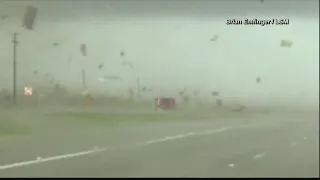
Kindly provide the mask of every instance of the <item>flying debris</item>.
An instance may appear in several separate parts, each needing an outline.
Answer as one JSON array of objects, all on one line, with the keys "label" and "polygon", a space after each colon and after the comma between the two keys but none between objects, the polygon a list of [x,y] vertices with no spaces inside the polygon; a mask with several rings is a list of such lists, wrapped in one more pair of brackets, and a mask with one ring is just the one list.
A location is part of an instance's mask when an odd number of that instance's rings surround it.
[{"label": "flying debris", "polygon": [[184,94],[184,91],[180,91],[179,94],[181,96],[185,95]]},{"label": "flying debris", "polygon": [[54,42],[52,45],[55,47],[59,46],[60,44],[58,42]]},{"label": "flying debris", "polygon": [[81,54],[84,56],[87,56],[87,48],[86,44],[81,44],[80,47]]},{"label": "flying debris", "polygon": [[280,47],[283,47],[290,48],[292,45],[293,44],[291,40],[281,40]]},{"label": "flying debris", "polygon": [[120,56],[123,57],[125,56],[125,52],[121,51],[123,52],[120,52]]},{"label": "flying debris", "polygon": [[218,35],[214,35],[210,40],[212,42],[216,41],[220,38],[219,37]]},{"label": "flying debris", "polygon": [[105,79],[102,77],[101,77],[97,79],[99,80],[97,81],[101,82],[105,82]]},{"label": "flying debris", "polygon": [[190,98],[188,97],[190,96],[184,95],[183,98],[183,102],[185,103],[189,103]]},{"label": "flying debris", "polygon": [[9,15],[1,15],[0,18],[1,20],[5,20],[8,16]]},{"label": "flying debris", "polygon": [[34,70],[33,74],[36,75],[38,74],[38,70]]},{"label": "flying debris", "polygon": [[148,88],[145,86],[141,88],[141,91],[144,92],[152,92],[154,90],[152,88]]},{"label": "flying debris", "polygon": [[258,85],[261,81],[261,78],[259,77],[260,76],[256,77],[256,82]]},{"label": "flying debris", "polygon": [[117,76],[104,76],[97,79],[99,80],[97,81],[104,82],[108,80],[121,80],[121,77]]},{"label": "flying debris", "polygon": [[221,106],[219,107],[223,106],[223,102],[222,99],[216,99],[216,105]]},{"label": "flying debris", "polygon": [[102,69],[104,65],[105,64],[101,64],[97,67],[100,69]]},{"label": "flying debris", "polygon": [[212,91],[211,95],[214,96],[219,96],[220,94],[220,92],[218,91]]},{"label": "flying debris", "polygon": [[122,64],[122,65],[131,67],[132,68],[133,68],[133,64],[131,62],[127,61],[123,61]]},{"label": "flying debris", "polygon": [[80,93],[83,95],[88,95],[89,93],[90,92],[86,89],[82,92]]},{"label": "flying debris", "polygon": [[233,112],[234,111],[240,112],[246,109],[246,106],[245,105],[237,104],[235,105],[231,108]]}]

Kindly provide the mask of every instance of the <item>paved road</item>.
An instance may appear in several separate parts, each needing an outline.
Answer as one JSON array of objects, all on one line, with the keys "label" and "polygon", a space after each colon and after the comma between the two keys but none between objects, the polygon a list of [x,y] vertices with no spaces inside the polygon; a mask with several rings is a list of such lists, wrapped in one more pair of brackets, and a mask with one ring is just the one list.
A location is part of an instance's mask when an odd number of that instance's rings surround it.
[{"label": "paved road", "polygon": [[[210,123],[196,126],[191,124],[177,127],[168,126],[150,127],[148,131],[137,128],[135,132],[140,135],[134,135],[130,138],[119,138],[119,143],[105,141],[106,145],[111,145],[114,149],[82,156],[35,164],[19,167],[0,170],[0,177],[26,176],[31,177],[319,177],[319,125],[318,116],[292,115],[286,115],[262,116],[263,120],[258,120],[242,126],[241,123],[223,124],[218,125]],[[145,143],[138,145],[134,143],[139,141]],[[171,136],[173,138],[162,139],[167,136]],[[183,136],[172,136],[178,134]],[[148,139],[158,141],[148,141]]]}]

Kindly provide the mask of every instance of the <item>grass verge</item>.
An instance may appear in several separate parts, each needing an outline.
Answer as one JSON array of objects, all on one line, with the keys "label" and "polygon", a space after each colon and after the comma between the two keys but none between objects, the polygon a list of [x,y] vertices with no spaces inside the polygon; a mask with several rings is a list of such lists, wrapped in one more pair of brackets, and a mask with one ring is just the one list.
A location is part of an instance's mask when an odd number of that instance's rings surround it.
[{"label": "grass verge", "polygon": [[11,121],[6,119],[6,120],[1,119],[0,122],[0,138],[6,136],[21,135],[29,133],[29,129],[26,125],[18,124],[15,123]]},{"label": "grass verge", "polygon": [[203,114],[193,113],[127,113],[129,114],[121,113],[108,113],[86,112],[62,112],[60,113],[56,113],[52,116],[58,117],[62,120],[68,120],[80,122],[101,123],[105,123],[109,125],[125,124],[132,123],[146,123],[165,122],[180,121],[201,120],[206,119],[207,115]]}]

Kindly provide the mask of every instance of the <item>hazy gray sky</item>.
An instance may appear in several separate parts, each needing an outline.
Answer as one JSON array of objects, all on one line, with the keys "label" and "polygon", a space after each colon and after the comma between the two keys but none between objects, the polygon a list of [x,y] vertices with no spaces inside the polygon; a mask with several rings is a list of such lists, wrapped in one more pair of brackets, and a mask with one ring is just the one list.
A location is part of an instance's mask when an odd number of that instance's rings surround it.
[{"label": "hazy gray sky", "polygon": [[[293,101],[318,102],[319,80],[319,17],[318,1],[312,0],[299,1],[295,0],[267,0],[262,4],[258,1],[249,0],[245,1],[206,1],[200,0],[174,1],[166,0],[160,1],[126,0],[114,1],[58,0],[53,2],[49,0],[41,3],[34,1],[29,2],[39,9],[34,31],[26,31],[20,26],[24,7],[28,2],[18,3],[0,3],[0,14],[8,14],[8,18],[0,22],[0,75],[1,85],[10,88],[12,75],[11,70],[12,50],[11,33],[15,31],[19,33],[18,59],[19,63],[19,84],[48,84],[41,76],[45,73],[50,73],[60,82],[76,89],[81,89],[81,68],[86,67],[89,89],[93,91],[110,91],[114,93],[118,90],[125,92],[126,88],[135,86],[135,77],[130,69],[121,65],[121,60],[133,61],[142,84],[160,89],[162,94],[176,94],[177,90],[187,86],[191,88],[199,87],[207,97],[216,85],[226,99],[236,99],[242,102],[283,100],[290,104]],[[277,18],[290,18],[290,26],[226,26],[226,20],[231,18],[237,19],[250,18],[266,19]],[[123,82],[109,82],[101,85],[96,79],[103,75],[118,75],[124,78]],[[88,44],[88,56],[83,58],[78,50],[81,43]],[[293,44],[292,48],[281,48],[279,42],[283,39],[291,40]],[[262,82],[259,86],[254,82],[257,76],[261,76]],[[213,42],[209,41],[215,35],[219,35],[218,41]],[[33,76],[34,68],[39,70],[39,76]],[[126,52],[125,58],[120,58],[119,53],[122,51]],[[99,63],[104,63],[103,70],[98,70]],[[51,46],[55,42],[61,43],[58,47]],[[72,62],[68,65],[68,57],[72,57]]]},{"label": "hazy gray sky", "polygon": [[0,6],[1,12],[10,14],[20,16],[24,13],[23,9],[25,5],[30,4],[39,8],[41,13],[41,17],[50,20],[74,20],[74,18],[84,19],[88,19],[89,16],[95,19],[99,16],[116,16],[139,17],[144,16],[179,17],[188,18],[193,17],[208,18],[222,16],[220,17],[233,16],[242,16],[246,14],[252,15],[255,14],[281,16],[303,16],[309,18],[307,19],[318,17],[319,11],[319,1],[315,0],[266,0],[263,4],[258,0],[173,0],[95,0],[91,1],[85,0],[9,0],[0,0]]}]

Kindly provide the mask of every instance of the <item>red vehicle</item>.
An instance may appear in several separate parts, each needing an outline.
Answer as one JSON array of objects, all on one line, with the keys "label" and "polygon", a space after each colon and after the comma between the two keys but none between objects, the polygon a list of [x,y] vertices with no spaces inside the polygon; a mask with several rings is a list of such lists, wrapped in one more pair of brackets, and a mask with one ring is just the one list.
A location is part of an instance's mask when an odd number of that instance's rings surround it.
[{"label": "red vehicle", "polygon": [[155,105],[156,109],[161,108],[159,109],[168,110],[175,109],[176,107],[176,102],[175,98],[169,98],[161,97],[159,98],[155,98]]}]

